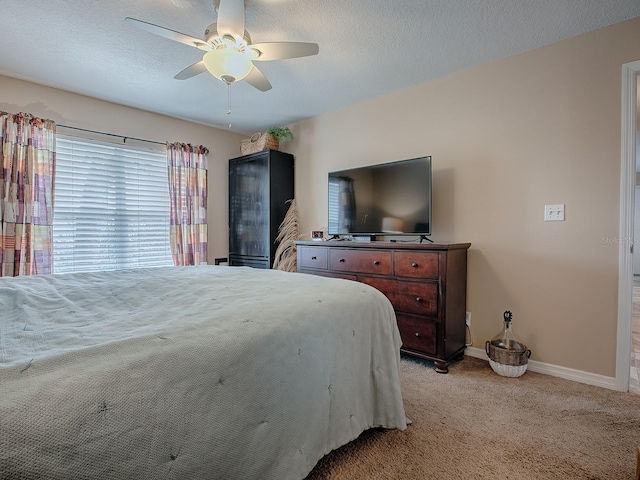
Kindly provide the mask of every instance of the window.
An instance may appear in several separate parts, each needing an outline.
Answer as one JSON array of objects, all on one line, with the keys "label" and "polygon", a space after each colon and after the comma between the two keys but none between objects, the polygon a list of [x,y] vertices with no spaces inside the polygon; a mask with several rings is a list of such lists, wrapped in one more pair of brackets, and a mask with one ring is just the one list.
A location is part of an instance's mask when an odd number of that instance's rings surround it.
[{"label": "window", "polygon": [[57,148],[55,182],[53,236],[54,272],[59,273],[84,271],[112,270],[173,265],[169,237],[170,210],[165,152],[67,136],[57,135]]},{"label": "window", "polygon": [[328,232],[335,234],[339,231],[340,207],[340,181],[336,178],[329,177],[328,186]]}]

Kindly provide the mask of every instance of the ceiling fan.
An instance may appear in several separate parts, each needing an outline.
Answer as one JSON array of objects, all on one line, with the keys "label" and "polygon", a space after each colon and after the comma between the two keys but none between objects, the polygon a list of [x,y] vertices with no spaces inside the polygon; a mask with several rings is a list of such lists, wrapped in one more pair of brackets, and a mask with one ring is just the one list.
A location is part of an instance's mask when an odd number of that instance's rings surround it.
[{"label": "ceiling fan", "polygon": [[125,18],[126,22],[137,27],[160,36],[206,51],[202,60],[184,69],[173,78],[180,80],[187,79],[206,71],[229,85],[234,82],[243,80],[259,90],[266,91],[273,87],[253,62],[287,59],[315,55],[320,51],[316,43],[290,42],[269,42],[252,44],[251,39],[245,28],[245,11],[244,0],[219,0],[217,23],[212,23],[205,31],[203,40],[172,30],[129,17]]}]

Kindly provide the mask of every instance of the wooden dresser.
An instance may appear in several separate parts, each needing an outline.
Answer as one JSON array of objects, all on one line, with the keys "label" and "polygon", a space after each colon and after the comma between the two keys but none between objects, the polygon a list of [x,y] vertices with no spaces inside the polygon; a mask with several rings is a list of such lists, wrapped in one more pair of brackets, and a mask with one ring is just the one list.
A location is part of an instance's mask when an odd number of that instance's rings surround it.
[{"label": "wooden dresser", "polygon": [[364,243],[337,241],[314,242],[296,241],[298,272],[355,280],[371,285],[386,295],[394,307],[403,344],[401,351],[406,354],[433,361],[437,372],[447,373],[450,360],[461,358],[464,353],[466,333],[465,315],[466,311],[466,289],[467,251],[471,244],[425,244],[376,242]]}]

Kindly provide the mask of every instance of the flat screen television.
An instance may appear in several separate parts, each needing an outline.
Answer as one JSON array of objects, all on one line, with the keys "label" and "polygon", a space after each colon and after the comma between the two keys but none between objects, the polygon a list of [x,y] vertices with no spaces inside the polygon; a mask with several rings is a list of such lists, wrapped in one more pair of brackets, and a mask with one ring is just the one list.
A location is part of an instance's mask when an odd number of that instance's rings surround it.
[{"label": "flat screen television", "polygon": [[416,235],[423,239],[431,234],[432,216],[432,169],[430,156],[328,172],[328,234],[334,236],[348,235],[355,236],[375,236]]}]

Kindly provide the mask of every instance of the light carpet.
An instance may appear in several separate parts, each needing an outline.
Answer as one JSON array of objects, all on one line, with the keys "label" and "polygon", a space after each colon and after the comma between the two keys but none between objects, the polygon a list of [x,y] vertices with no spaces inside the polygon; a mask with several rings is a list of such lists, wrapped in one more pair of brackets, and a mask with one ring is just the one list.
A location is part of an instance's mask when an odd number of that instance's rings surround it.
[{"label": "light carpet", "polygon": [[356,440],[322,458],[306,480],[335,479],[408,479],[412,480],[499,479],[561,479],[618,480],[634,478],[637,450],[640,445],[640,395],[614,391],[528,371],[519,378],[502,377],[494,373],[487,362],[466,356],[462,361],[452,364],[447,375],[436,374],[431,363],[402,358],[402,384],[406,413],[414,423],[405,431],[373,429],[364,433]]}]

